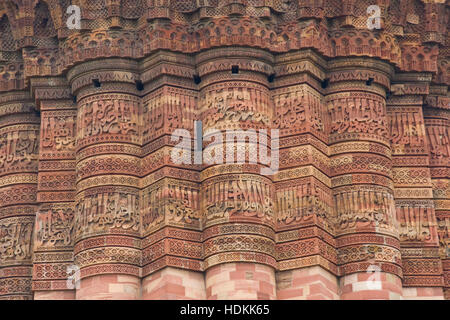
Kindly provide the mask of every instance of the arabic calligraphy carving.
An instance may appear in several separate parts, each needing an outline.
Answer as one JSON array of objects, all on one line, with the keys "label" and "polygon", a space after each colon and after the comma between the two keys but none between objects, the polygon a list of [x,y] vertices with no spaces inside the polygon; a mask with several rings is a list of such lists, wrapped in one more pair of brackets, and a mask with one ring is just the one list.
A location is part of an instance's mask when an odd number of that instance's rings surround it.
[{"label": "arabic calligraphy carving", "polygon": [[332,97],[328,97],[328,108],[331,118],[331,133],[370,133],[379,135],[386,138],[388,134],[385,102],[380,98],[374,95],[353,93],[351,96],[347,95],[333,95]]},{"label": "arabic calligraphy carving", "polygon": [[135,232],[139,231],[140,224],[139,203],[138,195],[130,188],[123,187],[119,188],[110,188],[103,188],[86,191],[84,197],[77,201],[75,212],[76,213],[75,224],[75,231],[76,237],[85,236],[89,234],[101,234],[115,231],[124,231]]},{"label": "arabic calligraphy carving", "polygon": [[436,120],[434,121],[429,121],[430,123],[426,128],[430,146],[431,157],[437,159],[450,158],[450,134],[448,125],[446,125],[444,121]]},{"label": "arabic calligraphy carving", "polygon": [[37,215],[36,226],[37,231],[36,238],[36,246],[69,246],[73,245],[73,221],[75,212],[73,208],[55,207],[53,208],[44,208],[40,210]]},{"label": "arabic calligraphy carving", "polygon": [[273,98],[276,106],[275,110],[274,124],[276,128],[283,129],[290,129],[304,126],[307,124],[313,129],[320,131],[324,131],[324,106],[321,98],[319,94],[314,94],[311,92],[304,89],[298,89],[291,92],[276,94]]},{"label": "arabic calligraphy carving", "polygon": [[397,201],[396,206],[397,219],[400,223],[399,236],[401,241],[417,241],[430,242],[434,241],[436,237],[435,232],[436,227],[434,221],[434,209],[431,204],[422,203],[424,204],[405,203]]},{"label": "arabic calligraphy carving", "polygon": [[168,133],[172,133],[174,129],[180,128],[191,129],[194,116],[193,113],[196,107],[196,92],[189,90],[165,86],[150,94],[145,100],[143,104],[143,141],[146,142],[157,137],[162,134],[163,130],[167,130]]},{"label": "arabic calligraphy carving", "polygon": [[85,99],[82,104],[78,113],[78,120],[77,124],[78,136],[78,140],[103,134],[111,134],[132,135],[134,136],[138,134],[138,125],[139,103],[137,99],[127,95],[113,94],[109,95],[105,94]]},{"label": "arabic calligraphy carving", "polygon": [[414,112],[406,110],[402,111],[390,113],[389,119],[391,132],[391,141],[393,144],[397,144],[409,146],[414,147],[422,146],[424,143],[424,136],[425,136],[422,117],[419,111]]},{"label": "arabic calligraphy carving", "polygon": [[75,146],[75,129],[76,121],[75,116],[71,117],[59,116],[51,117],[43,117],[42,122],[42,149],[51,149],[59,151],[66,150],[72,150]]},{"label": "arabic calligraphy carving", "polygon": [[144,206],[142,212],[143,226],[144,232],[150,232],[160,227],[164,222],[171,225],[195,228],[199,228],[200,218],[199,195],[199,190],[193,183],[177,181],[173,179],[165,179],[154,184],[143,191],[142,201]]},{"label": "arabic calligraphy carving", "polygon": [[247,87],[246,84],[232,83],[240,87],[236,88],[230,88],[218,87],[208,91],[201,96],[202,109],[207,110],[204,114],[204,119],[206,127],[211,127],[220,122],[235,123],[240,121],[245,122],[249,122],[266,126],[270,125],[269,98],[268,93],[260,86],[253,86]]},{"label": "arabic calligraphy carving", "polygon": [[392,194],[379,188],[373,189],[369,187],[362,187],[357,190],[336,192],[334,196],[335,207],[337,211],[337,217],[336,226],[338,230],[343,231],[357,227],[361,228],[366,227],[376,227],[389,230],[393,230],[396,225],[394,211],[394,200]]},{"label": "arabic calligraphy carving", "polygon": [[328,216],[332,209],[331,204],[331,196],[330,191],[326,189],[326,187],[321,185],[316,182],[306,181],[297,181],[294,183],[290,183],[278,184],[276,192],[276,199],[275,206],[277,214],[277,221],[278,225],[290,225],[299,222],[312,222],[314,215],[321,218],[324,223],[328,225]]},{"label": "arabic calligraphy carving", "polygon": [[0,221],[0,265],[13,261],[21,261],[31,259],[31,240],[33,223],[29,218],[28,221],[18,218],[9,218]]},{"label": "arabic calligraphy carving", "polygon": [[39,136],[39,132],[36,130],[30,130],[8,131],[6,132],[2,130],[0,133],[0,170],[6,170],[16,165],[24,163],[25,164],[31,164],[33,160],[37,160],[38,156]]},{"label": "arabic calligraphy carving", "polygon": [[253,217],[273,224],[274,216],[272,198],[272,187],[267,181],[256,176],[248,175],[241,175],[232,177],[219,177],[208,180],[204,187],[203,194],[203,206],[204,214],[207,223],[217,220],[227,219],[234,217]]}]

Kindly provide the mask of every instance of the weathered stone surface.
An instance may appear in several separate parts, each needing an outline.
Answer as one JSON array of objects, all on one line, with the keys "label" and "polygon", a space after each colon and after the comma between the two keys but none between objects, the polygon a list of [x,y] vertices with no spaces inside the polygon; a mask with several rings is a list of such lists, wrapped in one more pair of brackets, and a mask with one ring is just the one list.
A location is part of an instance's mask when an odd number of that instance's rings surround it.
[{"label": "weathered stone surface", "polygon": [[[450,299],[450,188],[449,3],[442,0],[313,0],[309,1],[133,0],[110,1],[68,0],[3,0],[0,4],[0,299]],[[204,138],[202,148],[216,163],[196,162],[198,121]],[[380,29],[369,29],[367,8],[375,3],[380,9]],[[80,28],[70,29],[67,22],[74,17],[66,10],[72,3],[80,8]],[[261,158],[261,146],[280,157],[275,172],[267,171],[272,164]],[[243,161],[228,162],[222,146],[233,140],[232,152]],[[247,130],[247,140],[225,135],[225,130]],[[250,132],[266,131],[272,139],[253,141]],[[183,137],[188,143],[177,161],[174,156]]]}]

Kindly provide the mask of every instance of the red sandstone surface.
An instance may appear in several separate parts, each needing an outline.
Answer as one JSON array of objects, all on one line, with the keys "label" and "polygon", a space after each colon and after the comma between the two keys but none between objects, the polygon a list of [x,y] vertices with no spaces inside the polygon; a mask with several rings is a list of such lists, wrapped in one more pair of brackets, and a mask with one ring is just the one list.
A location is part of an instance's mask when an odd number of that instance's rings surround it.
[{"label": "red sandstone surface", "polygon": [[[450,285],[449,233],[450,217],[450,140],[449,0],[230,0],[98,0],[1,0],[0,5],[0,299],[449,299]],[[279,169],[272,175],[260,174],[265,163],[179,164],[170,156],[177,143],[170,138],[176,129],[185,129],[194,137],[194,121],[202,121],[203,130],[279,130]],[[379,28],[368,28],[368,6],[377,5],[380,10]],[[66,10],[71,3],[80,9],[80,28],[70,29],[67,24],[75,13]],[[250,160],[250,144],[236,144],[236,151]]]}]

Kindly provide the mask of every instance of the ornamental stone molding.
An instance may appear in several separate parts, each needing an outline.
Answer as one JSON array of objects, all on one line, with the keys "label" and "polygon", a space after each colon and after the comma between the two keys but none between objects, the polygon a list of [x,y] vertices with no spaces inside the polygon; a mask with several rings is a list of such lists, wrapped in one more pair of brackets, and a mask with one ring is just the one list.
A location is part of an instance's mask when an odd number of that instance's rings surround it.
[{"label": "ornamental stone molding", "polygon": [[[37,0],[1,0],[0,5],[0,299],[446,299],[450,299],[450,97],[449,0]],[[261,148],[278,157],[276,171],[261,156]],[[217,162],[197,162],[198,148]],[[251,132],[268,132],[265,141],[252,139]],[[232,130],[247,130],[244,138],[224,134]],[[231,152],[243,161],[226,161],[231,141]],[[380,15],[374,16],[368,6],[376,6]],[[180,152],[180,141],[188,141]]]}]

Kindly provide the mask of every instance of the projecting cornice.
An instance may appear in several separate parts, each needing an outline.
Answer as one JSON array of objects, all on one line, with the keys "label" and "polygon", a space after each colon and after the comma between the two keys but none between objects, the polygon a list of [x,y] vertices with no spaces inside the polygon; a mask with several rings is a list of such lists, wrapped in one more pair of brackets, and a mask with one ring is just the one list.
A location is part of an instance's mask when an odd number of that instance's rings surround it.
[{"label": "projecting cornice", "polygon": [[[312,50],[325,60],[340,57],[369,57],[385,61],[399,72],[428,72],[433,75],[432,83],[449,85],[449,46],[448,25],[450,2],[443,0],[377,0],[373,2],[381,9],[381,29],[372,31],[367,28],[367,2],[360,0],[344,0],[338,5],[333,1],[322,0],[274,1],[237,1],[203,0],[199,1],[187,0],[158,1],[128,0],[87,1],[83,0],[4,0],[0,5],[0,91],[21,90],[28,87],[30,78],[41,76],[63,76],[75,66],[88,61],[107,58],[121,58],[142,59],[151,56],[159,50],[183,53],[200,53],[208,49],[240,46],[266,50],[269,56],[295,52],[300,49]],[[66,24],[71,14],[66,12],[70,4],[79,6],[81,15],[81,29],[69,30]]]}]

